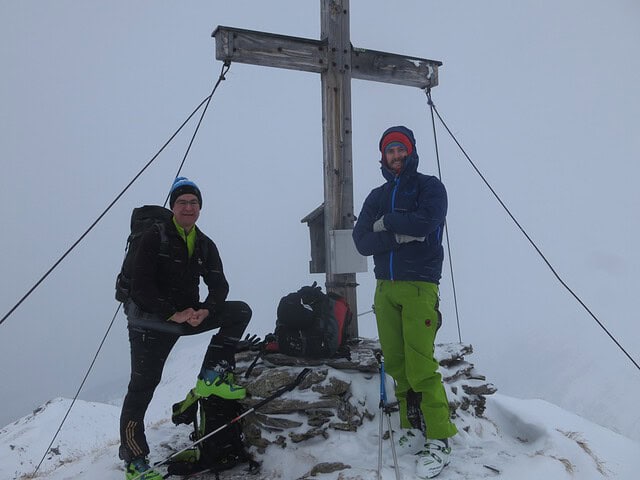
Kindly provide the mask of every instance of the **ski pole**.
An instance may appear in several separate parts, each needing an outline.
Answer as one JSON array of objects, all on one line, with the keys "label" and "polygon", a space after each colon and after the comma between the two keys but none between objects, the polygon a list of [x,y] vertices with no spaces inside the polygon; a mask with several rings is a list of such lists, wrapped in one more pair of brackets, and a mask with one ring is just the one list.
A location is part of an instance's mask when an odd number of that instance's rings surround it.
[{"label": "ski pole", "polygon": [[391,416],[390,411],[387,410],[387,416],[388,426],[390,434],[390,440],[393,459],[396,478],[396,480],[401,480],[401,475],[399,469],[398,461],[395,447],[393,431],[391,421]]},{"label": "ski pole", "polygon": [[[208,438],[214,435],[224,429],[232,425],[253,412],[287,392],[292,390],[298,386],[311,370],[310,368],[304,368],[298,375],[295,380],[277,390],[271,395],[265,398],[252,407],[248,409],[228,422],[184,448],[170,455],[163,460],[153,464],[151,468],[154,468],[166,464],[174,457],[196,446]],[[142,472],[129,480],[137,480],[146,472]]]},{"label": "ski pole", "polygon": [[379,433],[378,456],[377,480],[381,480],[382,458],[382,453],[383,431],[383,418],[384,412],[383,403],[381,397],[379,404]]},{"label": "ski pole", "polygon": [[264,346],[263,344],[263,346],[258,353],[250,365],[247,369],[244,375],[245,378],[249,378],[249,376],[255,366],[260,358],[262,357],[265,351]]},{"label": "ski pole", "polygon": [[380,421],[379,432],[380,430],[378,465],[378,480],[381,480],[382,456],[382,447],[383,413],[386,414],[387,418],[391,448],[394,465],[396,480],[401,480],[401,476],[399,468],[395,446],[392,426],[391,421],[391,411],[387,403],[386,388],[386,375],[384,367],[384,361],[379,351],[376,355],[376,359],[379,363],[380,379]]},{"label": "ski pole", "polygon": [[380,353],[376,353],[376,359],[379,363],[380,385],[379,415],[379,436],[378,453],[378,457],[377,480],[381,480],[383,440],[384,410],[385,387],[384,382],[384,375],[382,367],[381,358]]}]

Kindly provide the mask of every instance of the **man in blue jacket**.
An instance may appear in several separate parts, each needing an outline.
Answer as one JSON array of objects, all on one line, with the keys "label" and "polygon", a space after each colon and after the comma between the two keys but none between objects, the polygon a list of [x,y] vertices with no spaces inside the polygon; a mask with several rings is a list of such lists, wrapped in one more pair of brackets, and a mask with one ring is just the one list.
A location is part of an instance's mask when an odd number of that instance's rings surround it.
[{"label": "man in blue jacket", "polygon": [[365,201],[353,232],[354,242],[359,252],[366,256],[373,255],[377,282],[374,304],[380,341],[385,359],[386,370],[396,381],[396,396],[399,402],[401,427],[405,429],[418,428],[425,434],[417,436],[412,430],[406,430],[400,438],[400,444],[417,443],[417,476],[422,479],[436,477],[449,462],[450,447],[448,439],[458,432],[451,420],[448,402],[434,355],[435,335],[441,323],[441,315],[438,309],[438,286],[441,275],[443,259],[442,237],[447,209],[447,195],[443,184],[435,177],[417,172],[418,158],[413,132],[406,127],[398,126],[387,129],[382,135],[379,145],[382,156],[380,163],[385,183],[371,191]]}]

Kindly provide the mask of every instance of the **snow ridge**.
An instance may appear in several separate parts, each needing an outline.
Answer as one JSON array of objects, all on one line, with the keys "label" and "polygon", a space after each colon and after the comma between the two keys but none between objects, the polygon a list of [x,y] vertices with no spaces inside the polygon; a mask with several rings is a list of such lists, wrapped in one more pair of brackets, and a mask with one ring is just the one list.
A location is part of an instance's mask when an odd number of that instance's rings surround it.
[{"label": "snow ridge", "polygon": [[[452,439],[452,461],[439,478],[451,480],[493,478],[525,480],[594,479],[636,480],[640,464],[640,444],[542,400],[521,400],[495,393],[487,398],[483,416],[478,416],[474,408],[457,409],[455,421],[461,433]],[[51,440],[72,400],[57,398],[45,404],[34,413],[0,429],[0,478],[20,480],[29,478],[114,480],[124,478],[124,468],[117,455],[119,406],[78,400],[37,475],[30,476]],[[377,464],[379,379],[376,373],[351,369],[340,369],[324,364],[314,366],[314,371],[327,370],[327,376],[317,384],[315,395],[327,394],[329,386],[343,382],[349,386],[348,401],[364,414],[356,430],[336,429],[324,423],[324,433],[294,442],[293,430],[262,432],[269,444],[250,448],[262,465],[260,473],[251,477],[257,480],[276,479],[289,480],[311,478],[320,479],[361,480],[375,478]],[[173,426],[169,419],[172,403],[182,398],[193,385],[194,377],[183,372],[196,372],[207,342],[203,339],[202,348],[177,349],[169,360],[165,374],[147,414],[147,436],[152,449],[151,462],[159,462],[188,443],[189,426]],[[308,416],[301,412],[269,413],[273,417],[297,422],[297,433],[309,431]],[[396,479],[388,440],[384,440],[383,479]],[[412,455],[400,455],[399,464],[404,479],[414,479],[415,460]],[[290,392],[284,396],[289,401],[308,401],[314,398],[312,388]],[[220,476],[227,480],[247,478],[242,466]],[[278,369],[295,373],[300,366],[262,365],[263,371]],[[451,392],[453,384],[445,384],[454,401],[460,394]],[[398,420],[393,415],[393,429],[398,432]],[[447,377],[447,369],[443,367],[443,376]],[[277,442],[278,434],[285,439]]]}]

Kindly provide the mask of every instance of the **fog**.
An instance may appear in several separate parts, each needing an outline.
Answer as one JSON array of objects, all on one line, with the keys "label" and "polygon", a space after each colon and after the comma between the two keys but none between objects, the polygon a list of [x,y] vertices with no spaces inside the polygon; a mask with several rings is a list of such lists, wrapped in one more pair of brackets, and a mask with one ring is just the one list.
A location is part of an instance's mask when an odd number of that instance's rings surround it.
[{"label": "fog", "polygon": [[[640,7],[633,1],[508,2],[350,1],[353,46],[441,60],[440,85],[431,92],[437,108],[480,170],[561,276],[638,362],[640,347],[636,294],[639,287],[638,214],[640,79]],[[4,315],[91,224],[211,90],[220,72],[211,31],[221,25],[320,39],[320,2],[191,2],[5,1],[0,1],[0,105],[1,196],[5,218],[2,239],[0,309]],[[543,398],[640,440],[640,417],[633,401],[640,393],[640,373],[546,267],[445,132],[437,130],[443,179],[449,194],[448,223],[462,341],[474,345],[473,361],[504,394],[524,398]],[[277,301],[285,294],[324,276],[308,274],[309,234],[301,219],[323,201],[320,77],[316,74],[233,63],[211,104],[181,173],[196,181],[204,194],[199,226],[217,242],[231,287],[230,298],[247,301],[255,312],[250,331],[263,335],[273,330]],[[113,283],[123,257],[132,207],[164,201],[195,126],[193,121],[61,264],[0,327],[1,424],[9,423],[51,398],[74,395],[118,306],[113,297]],[[431,121],[425,94],[420,89],[355,80],[352,84],[353,155],[356,216],[367,193],[380,183],[378,137],[390,125],[405,124],[416,133],[421,172],[437,173]],[[119,401],[104,394],[126,386],[129,358],[125,316],[119,312],[81,397],[88,400]],[[438,342],[458,342],[450,269],[446,265],[441,287],[441,304],[445,320]],[[358,310],[368,312],[373,299],[373,268],[358,275]],[[360,335],[376,337],[374,317],[370,313],[359,318]]]}]

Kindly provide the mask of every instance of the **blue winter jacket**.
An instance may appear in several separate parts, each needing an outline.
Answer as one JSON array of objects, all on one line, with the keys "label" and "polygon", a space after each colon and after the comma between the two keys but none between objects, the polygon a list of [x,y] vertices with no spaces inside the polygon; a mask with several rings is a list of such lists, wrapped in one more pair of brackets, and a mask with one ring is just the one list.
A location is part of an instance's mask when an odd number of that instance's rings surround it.
[{"label": "blue winter jacket", "polygon": [[[353,231],[353,237],[357,250],[364,256],[374,255],[375,271],[376,279],[414,281],[424,281],[438,284],[441,277],[443,258],[442,238],[447,208],[447,197],[445,188],[438,178],[417,172],[419,160],[416,149],[413,132],[405,127],[391,127],[384,133],[381,139],[390,131],[399,131],[408,136],[413,145],[413,151],[406,159],[402,170],[397,176],[385,166],[385,162],[381,160],[381,171],[387,182],[372,190],[366,199]],[[427,238],[423,242],[417,241],[400,244],[395,239],[395,233]],[[373,232],[373,223],[383,216],[386,231]]]}]

